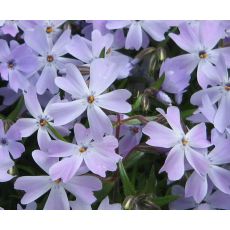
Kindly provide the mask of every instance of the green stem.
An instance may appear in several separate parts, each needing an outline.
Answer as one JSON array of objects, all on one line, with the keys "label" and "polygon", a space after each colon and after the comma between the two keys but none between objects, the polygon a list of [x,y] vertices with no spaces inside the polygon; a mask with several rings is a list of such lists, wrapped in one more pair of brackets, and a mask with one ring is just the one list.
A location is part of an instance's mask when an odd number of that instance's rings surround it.
[{"label": "green stem", "polygon": [[55,128],[48,123],[47,125],[51,132],[60,140],[65,141],[63,142],[68,142]]},{"label": "green stem", "polygon": [[12,121],[16,120],[17,117],[21,111],[21,110],[24,105],[24,98],[22,95],[20,99],[19,99],[17,104],[14,110],[8,115],[7,119]]}]

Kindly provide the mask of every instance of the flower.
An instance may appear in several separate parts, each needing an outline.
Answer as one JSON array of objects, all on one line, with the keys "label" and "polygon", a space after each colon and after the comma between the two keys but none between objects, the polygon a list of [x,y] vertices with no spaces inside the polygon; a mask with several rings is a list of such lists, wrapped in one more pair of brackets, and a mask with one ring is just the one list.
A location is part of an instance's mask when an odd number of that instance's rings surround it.
[{"label": "flower", "polygon": [[118,125],[119,124],[118,117],[119,116],[121,122],[119,130],[119,142],[118,151],[120,155],[124,157],[125,156],[135,147],[140,143],[142,136],[142,125],[134,125],[123,123],[123,125],[121,121],[124,119],[128,119],[129,117],[125,115],[121,114],[120,114],[116,116],[115,115],[111,115],[110,118],[115,125],[114,132],[114,137],[116,134],[116,129],[117,131],[116,125]]},{"label": "flower", "polygon": [[205,73],[210,72],[213,64],[216,64],[220,54],[223,55],[228,65],[230,64],[230,47],[223,48],[219,48],[213,49],[221,38],[223,34],[223,30],[218,21],[200,21],[197,26],[193,26],[186,22],[182,23],[179,27],[180,33],[179,35],[172,33],[168,34],[174,42],[182,49],[188,52],[188,54],[185,54],[172,58],[172,63],[177,66],[187,71],[190,75],[198,65],[197,74],[197,79],[199,84],[202,88],[206,88],[209,84],[209,78],[205,78]]},{"label": "flower", "polygon": [[51,131],[48,127],[48,123],[49,124],[59,131],[64,135],[66,135],[69,133],[67,129],[63,127],[57,126],[52,122],[53,118],[50,114],[50,106],[54,103],[60,100],[58,95],[54,96],[48,103],[46,107],[43,111],[37,97],[36,91],[31,88],[26,92],[24,92],[24,98],[26,107],[29,112],[33,117],[34,118],[22,118],[18,119],[15,125],[18,129],[23,137],[27,137],[31,136],[34,132],[38,131],[37,136],[38,143],[41,149],[43,146],[47,146],[47,145],[51,140],[51,139],[50,135],[54,137],[55,138]]},{"label": "flower", "polygon": [[61,178],[65,182],[71,179],[76,173],[83,162],[84,162],[90,171],[103,177],[105,176],[105,171],[116,171],[117,167],[116,163],[122,158],[115,153],[115,149],[119,146],[116,138],[112,136],[106,136],[101,139],[97,141],[92,141],[92,133],[90,129],[86,129],[83,125],[76,123],[74,129],[76,144],[68,143],[59,140],[53,141],[49,144],[48,151],[50,157],[62,157],[62,160],[55,164],[50,168],[50,175],[55,179]]},{"label": "flower", "polygon": [[18,43],[14,41],[10,43],[10,48],[8,45],[6,41],[1,39],[0,42],[0,51],[1,49],[0,58],[0,71],[2,79],[9,82],[9,86],[16,92],[20,89],[26,89],[30,86],[28,79],[36,70],[38,66],[38,62],[37,58],[32,52],[30,48],[24,44],[23,45],[19,45]]},{"label": "flower", "polygon": [[[93,176],[74,176],[68,183],[64,183],[60,178],[56,180],[48,175],[47,176],[25,176],[19,177],[16,181],[14,185],[15,189],[22,190],[26,191],[21,200],[21,204],[28,204],[34,201],[50,190],[48,198],[45,204],[44,209],[55,210],[66,210],[70,209],[70,206],[66,190],[75,196],[81,202],[88,204],[92,204],[96,199],[93,194],[93,191],[101,190],[102,186],[99,179]],[[59,160],[56,158],[51,158],[47,157],[47,153],[39,150],[35,150],[32,154],[33,158],[38,165],[48,174],[49,168]]]},{"label": "flower", "polygon": [[42,27],[37,26],[34,30],[30,30],[26,31],[24,35],[26,44],[34,50],[38,54],[39,62],[39,66],[36,70],[42,70],[40,76],[36,84],[36,89],[38,94],[44,94],[47,88],[52,94],[57,93],[58,89],[54,82],[54,81],[57,76],[57,71],[65,69],[65,64],[70,62],[75,63],[80,63],[70,58],[63,57],[67,52],[65,48],[66,44],[70,42],[70,35],[71,31],[69,30],[64,31],[57,41],[53,45],[53,42],[49,40],[46,33]]},{"label": "flower", "polygon": [[[206,74],[207,77],[212,80],[213,83],[211,87],[198,91],[192,95],[191,99],[191,103],[195,105],[202,106],[202,100],[206,100],[205,105],[203,102],[203,108],[204,106],[203,112],[208,115],[209,120],[213,123],[215,127],[219,132],[223,133],[226,128],[230,125],[230,119],[228,115],[228,112],[230,108],[230,79],[228,75],[227,67],[223,58],[224,57],[220,57],[216,66],[209,69]],[[211,108],[213,104],[217,104],[217,110],[215,113],[215,107]],[[210,110],[207,114],[207,110],[205,108],[208,104]],[[206,94],[209,98],[204,98]],[[210,100],[211,104],[206,102]]]},{"label": "flower", "polygon": [[75,57],[83,62],[88,64],[92,62],[94,60],[101,57],[109,59],[109,61],[116,63],[119,70],[118,78],[123,78],[127,77],[132,67],[130,63],[131,59],[131,58],[118,52],[114,50],[113,43],[114,39],[113,35],[109,33],[103,36],[99,30],[94,30],[92,33],[92,41],[90,41],[85,38],[78,35],[74,36],[69,44],[67,44],[66,48],[69,53]]},{"label": "flower", "polygon": [[175,201],[174,201],[169,204],[169,208],[172,210],[184,210],[188,209],[201,210],[205,210],[222,209],[226,210],[230,209],[230,195],[224,193],[218,190],[212,193],[213,188],[209,189],[210,190],[202,202],[198,203],[196,203],[192,197],[185,197],[185,192],[183,187],[178,185],[176,185],[172,187],[172,194],[180,197]]},{"label": "flower", "polygon": [[[14,159],[18,159],[25,150],[25,148],[23,144],[17,141],[21,140],[21,137],[20,133],[15,124],[12,125],[7,132],[5,132],[4,127],[3,121],[1,119],[0,122],[0,154],[2,157],[11,161],[10,154],[11,154]],[[0,164],[1,166],[1,161]]]},{"label": "flower", "polygon": [[117,203],[118,204],[111,204],[110,205],[108,196],[104,198],[101,202],[98,208],[98,210],[121,210],[121,204]]},{"label": "flower", "polygon": [[[55,125],[62,125],[66,124],[80,116],[87,109],[87,115],[92,133],[94,138],[99,138],[105,134],[112,134],[112,125],[110,120],[101,108],[120,113],[126,113],[131,111],[131,105],[125,101],[132,95],[127,89],[120,89],[105,93],[106,89],[114,82],[117,77],[116,65],[103,59],[97,59],[92,62],[90,68],[90,75],[89,88],[78,69],[73,64],[66,64],[66,77],[58,77],[55,81],[58,87],[71,94],[71,95],[75,100],[68,102],[55,103],[51,108],[51,113],[53,116]],[[63,110],[66,113],[63,115]]]},{"label": "flower", "polygon": [[181,101],[177,99],[181,99],[182,101],[182,96],[185,91],[186,93],[186,89],[189,85],[189,82],[191,77],[185,70],[178,67],[173,64],[172,59],[166,59],[164,63],[161,66],[160,73],[160,77],[164,76],[163,75],[163,73],[165,77],[161,87],[163,91],[170,93],[175,94],[175,98],[178,104],[182,103],[181,102]]},{"label": "flower", "polygon": [[128,33],[126,38],[125,47],[127,49],[133,49],[138,50],[142,47],[145,48],[147,47],[149,43],[149,39],[147,35],[147,34],[152,38],[157,41],[161,41],[165,39],[164,33],[169,29],[169,27],[167,23],[163,21],[145,20],[140,21],[130,20],[112,20],[107,22],[106,27],[106,28],[111,30],[115,29],[119,29],[128,27],[129,28]]},{"label": "flower", "polygon": [[230,144],[229,140],[224,140],[220,142],[215,147],[206,157],[209,163],[209,166],[207,171],[205,175],[201,177],[201,176],[194,172],[192,174],[189,178],[186,183],[185,190],[185,196],[187,197],[192,196],[196,202],[201,202],[204,198],[206,196],[207,192],[208,185],[207,178],[209,178],[212,182],[221,192],[225,193],[230,194],[230,171],[224,168],[219,166],[230,162],[230,158],[229,151]]},{"label": "flower", "polygon": [[154,121],[148,123],[143,129],[143,133],[149,136],[151,138],[146,143],[152,146],[167,148],[171,149],[168,154],[165,162],[160,172],[166,171],[170,180],[179,180],[184,174],[184,156],[185,156],[190,165],[194,168],[197,173],[202,176],[206,174],[208,166],[208,163],[205,157],[201,154],[202,149],[205,149],[211,145],[206,136],[206,128],[204,123],[200,123],[194,127],[186,133],[184,131],[181,125],[179,109],[174,106],[169,106],[166,115],[163,110],[159,109],[157,110],[165,117],[172,129],[172,130]]}]

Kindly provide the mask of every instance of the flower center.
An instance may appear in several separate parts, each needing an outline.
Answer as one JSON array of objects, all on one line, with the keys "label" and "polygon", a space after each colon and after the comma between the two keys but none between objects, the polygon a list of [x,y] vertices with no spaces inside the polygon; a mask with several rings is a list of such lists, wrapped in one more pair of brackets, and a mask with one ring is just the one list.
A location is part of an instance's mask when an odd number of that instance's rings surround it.
[{"label": "flower center", "polygon": [[48,33],[48,34],[53,32],[53,28],[50,26],[49,25],[46,29],[46,33]]},{"label": "flower center", "polygon": [[0,145],[2,145],[3,146],[8,144],[8,142],[6,138],[1,138],[0,141]]},{"label": "flower center", "polygon": [[93,97],[92,95],[87,98],[88,103],[92,104],[95,100],[94,95]]},{"label": "flower center", "polygon": [[227,83],[224,88],[226,91],[230,91],[230,83]]},{"label": "flower center", "polygon": [[40,119],[39,123],[41,127],[43,127],[47,125],[48,124],[47,120],[43,119]]},{"label": "flower center", "polygon": [[81,147],[79,150],[80,153],[82,153],[86,152],[87,148],[88,147]]},{"label": "flower center", "polygon": [[189,142],[187,139],[183,138],[182,141],[183,146],[186,146]]},{"label": "flower center", "polygon": [[62,181],[61,178],[58,179],[54,181],[56,184],[62,183],[60,182]]},{"label": "flower center", "polygon": [[137,127],[131,127],[130,129],[133,134],[137,134],[139,132],[139,128]]},{"label": "flower center", "polygon": [[106,51],[106,55],[110,54],[112,51],[112,49],[110,48]]},{"label": "flower center", "polygon": [[9,69],[13,69],[15,65],[14,62],[15,61],[12,61],[8,62],[8,67]]},{"label": "flower center", "polygon": [[199,53],[199,57],[202,59],[204,59],[208,58],[208,54],[204,51],[200,51]]},{"label": "flower center", "polygon": [[54,57],[52,55],[48,55],[47,58],[48,63],[49,62],[53,62],[54,61]]}]

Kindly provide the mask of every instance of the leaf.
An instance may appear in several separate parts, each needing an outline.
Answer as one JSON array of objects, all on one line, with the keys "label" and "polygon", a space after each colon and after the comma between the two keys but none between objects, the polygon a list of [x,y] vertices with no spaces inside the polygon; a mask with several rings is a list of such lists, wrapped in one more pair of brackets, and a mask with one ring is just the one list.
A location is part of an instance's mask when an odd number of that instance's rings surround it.
[{"label": "leaf", "polygon": [[100,202],[109,194],[113,187],[115,183],[114,181],[104,181],[103,184],[103,186],[101,190],[100,191],[96,191],[95,194],[96,197],[98,202]]},{"label": "leaf", "polygon": [[134,195],[135,195],[136,192],[135,189],[128,176],[123,165],[122,161],[120,161],[119,164],[119,170],[121,179],[123,186],[123,188],[125,196]]},{"label": "leaf", "polygon": [[196,110],[197,109],[189,109],[184,111],[183,110],[181,117],[182,115],[183,120],[184,119],[192,115]]},{"label": "leaf", "polygon": [[165,79],[165,75],[164,75],[161,77],[155,82],[154,83],[152,87],[155,89],[158,89],[158,91],[161,87]]},{"label": "leaf", "polygon": [[105,47],[104,47],[101,52],[99,56],[99,58],[105,58]]},{"label": "leaf", "polygon": [[137,111],[139,110],[142,102],[142,99],[143,95],[139,95],[133,104],[132,108],[132,112]]},{"label": "leaf", "polygon": [[19,99],[17,104],[14,110],[8,115],[7,119],[11,120],[12,121],[16,120],[17,117],[21,111],[21,110],[24,105],[24,99],[22,95],[20,99]]},{"label": "leaf", "polygon": [[3,119],[4,121],[5,117],[5,116],[1,114],[0,115],[0,119]]},{"label": "leaf", "polygon": [[137,152],[132,152],[124,161],[124,165],[126,169],[132,166],[141,159],[144,155],[144,154],[143,152],[135,151]]},{"label": "leaf", "polygon": [[178,199],[178,196],[172,195],[166,195],[168,196],[154,198],[153,201],[155,204],[161,207],[166,205],[169,204],[169,203],[174,201]]},{"label": "leaf", "polygon": [[150,171],[148,179],[147,178],[144,190],[144,193],[148,194],[149,193],[155,193],[156,188],[157,184],[157,182],[154,170],[154,166],[153,165]]},{"label": "leaf", "polygon": [[48,123],[47,125],[48,127],[55,136],[60,140],[65,141],[63,142],[68,142],[57,130]]}]

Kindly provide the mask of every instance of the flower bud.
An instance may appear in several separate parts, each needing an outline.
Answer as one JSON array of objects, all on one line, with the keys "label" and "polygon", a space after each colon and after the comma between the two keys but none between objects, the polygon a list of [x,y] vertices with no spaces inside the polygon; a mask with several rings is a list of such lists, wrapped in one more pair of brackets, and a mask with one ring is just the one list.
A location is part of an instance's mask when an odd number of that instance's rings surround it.
[{"label": "flower bud", "polygon": [[167,56],[166,51],[164,48],[161,47],[157,49],[157,54],[158,60],[163,61],[165,60]]},{"label": "flower bud", "polygon": [[159,90],[156,95],[157,100],[162,103],[166,105],[172,105],[172,101],[170,97],[164,92],[160,90]]}]

